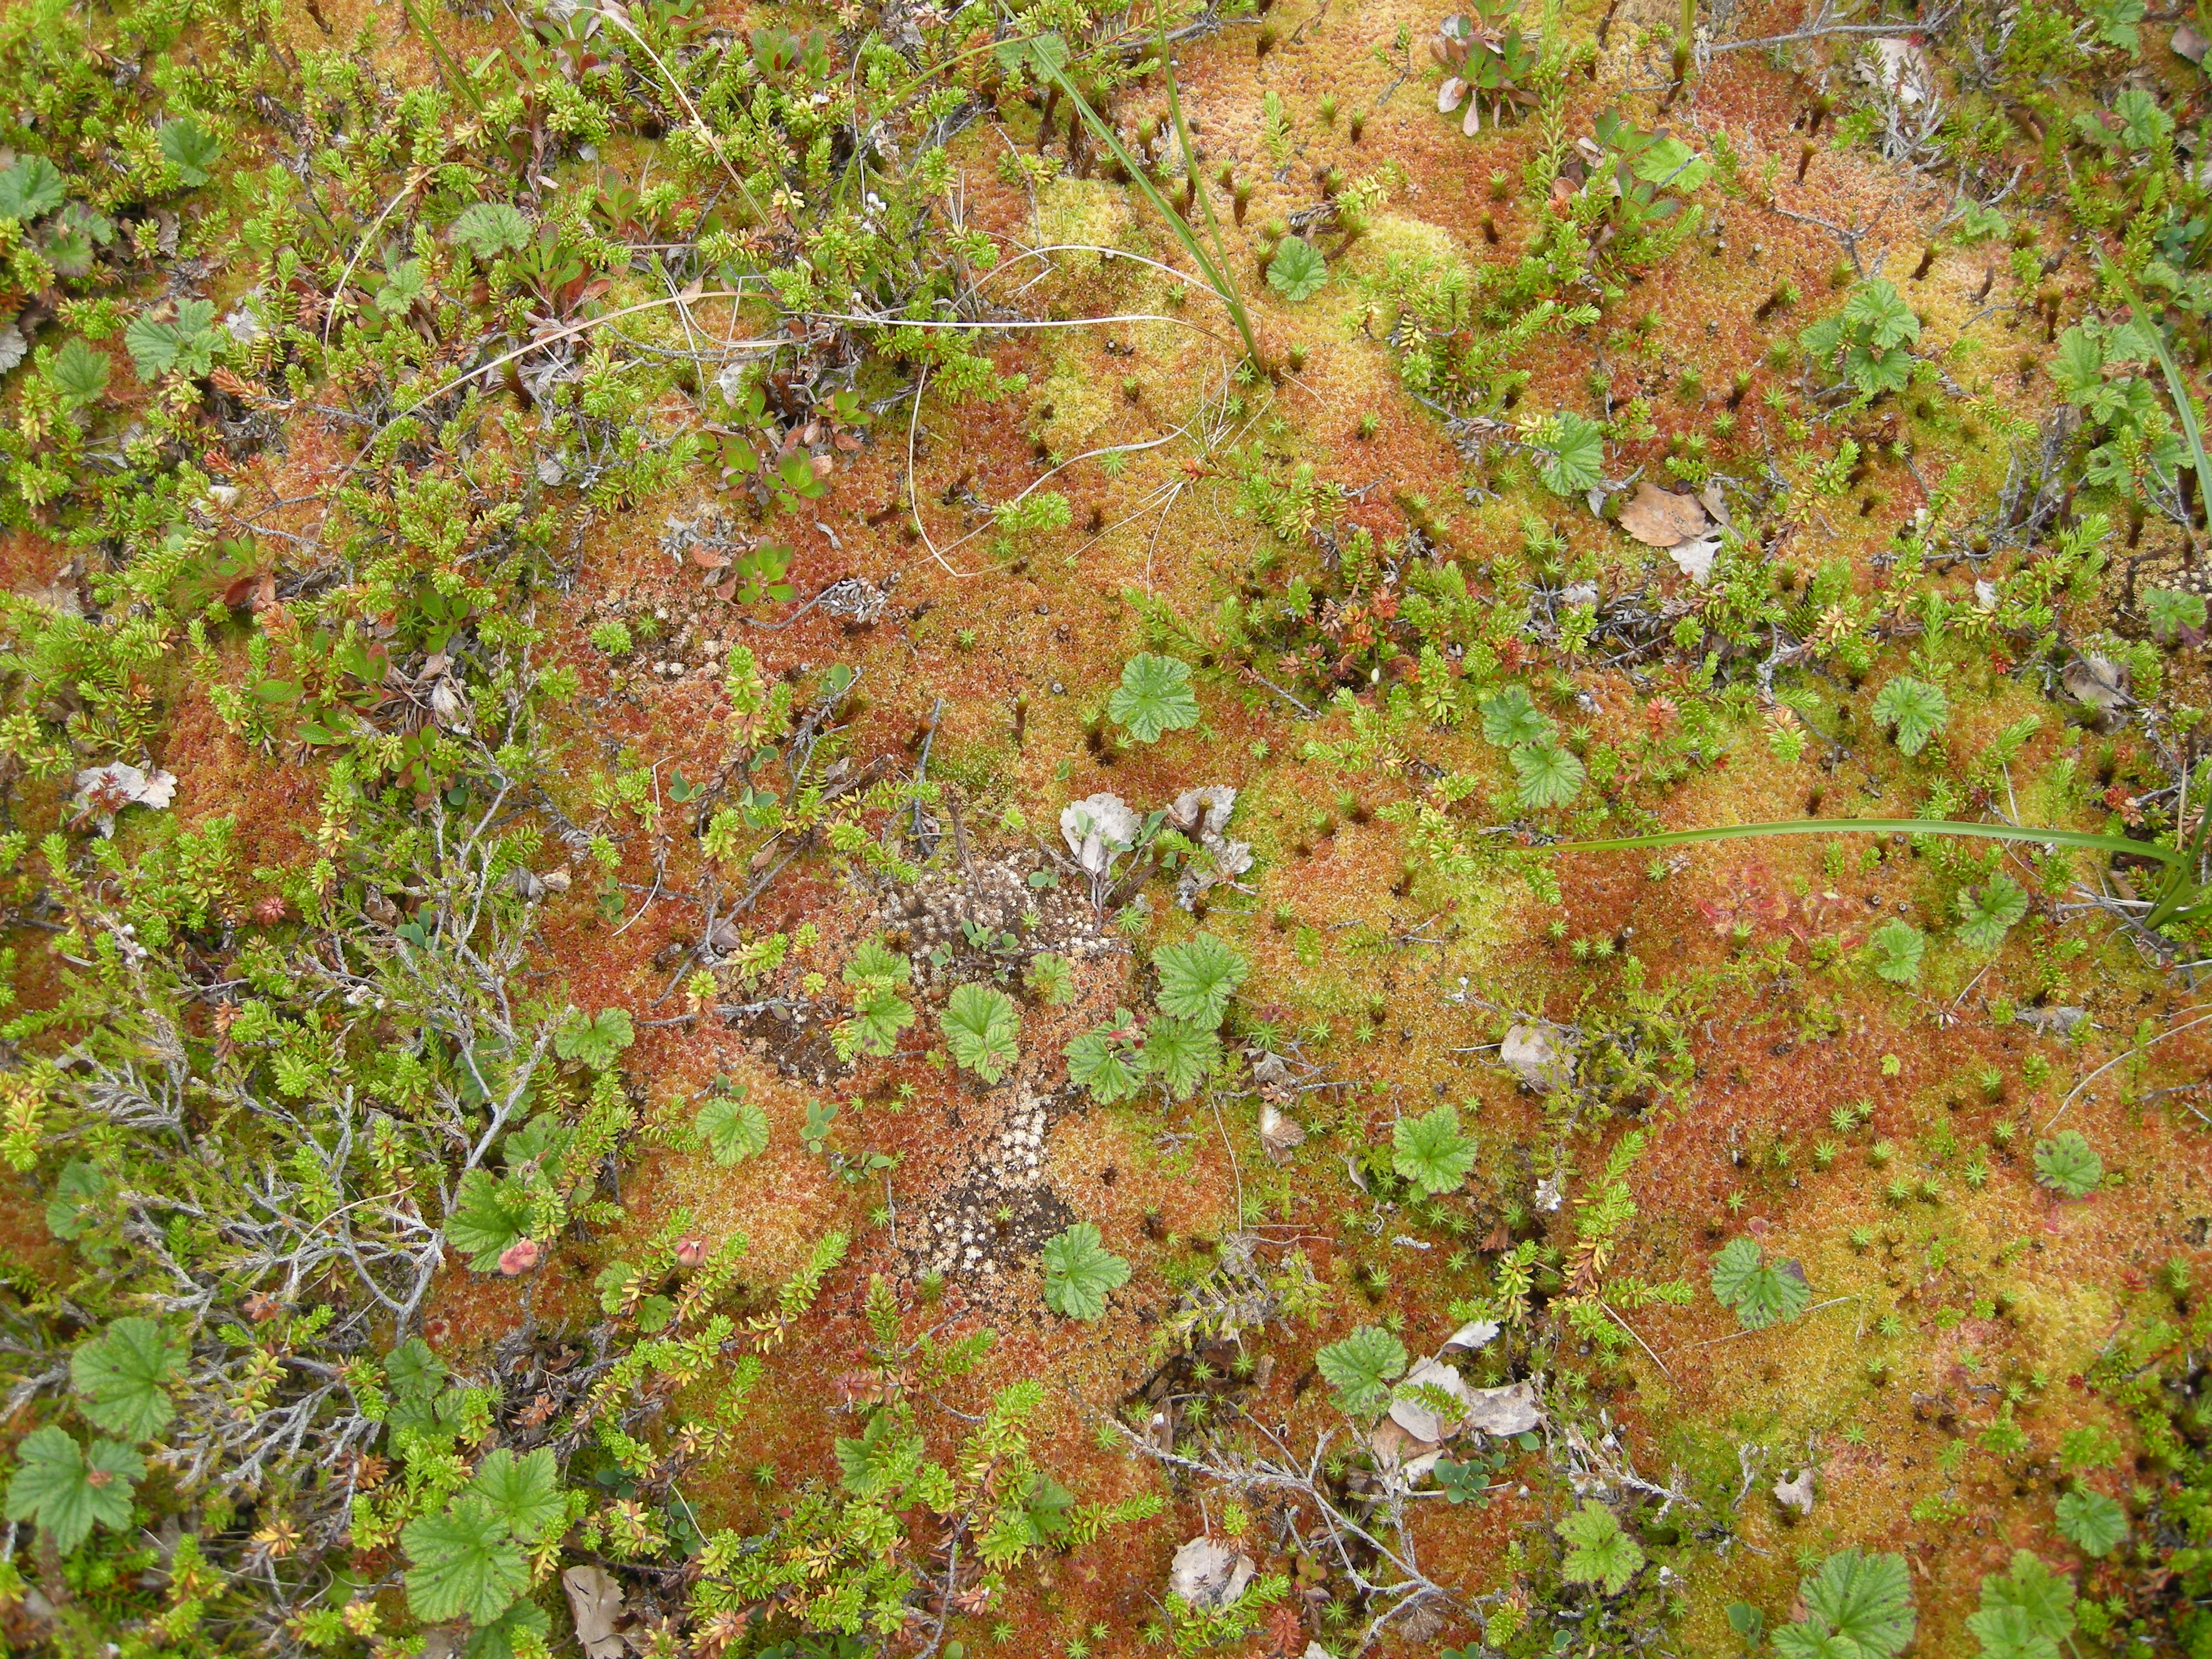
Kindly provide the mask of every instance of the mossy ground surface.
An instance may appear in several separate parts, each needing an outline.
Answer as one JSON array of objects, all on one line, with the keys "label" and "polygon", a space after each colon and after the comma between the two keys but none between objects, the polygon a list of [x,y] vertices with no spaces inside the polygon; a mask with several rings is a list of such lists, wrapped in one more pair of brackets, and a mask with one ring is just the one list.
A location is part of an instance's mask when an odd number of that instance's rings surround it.
[{"label": "mossy ground surface", "polygon": [[[19,260],[3,580],[10,591],[9,1431],[100,1429],[51,1360],[119,1320],[164,1321],[180,1346],[137,1513],[58,1549],[51,1518],[12,1494],[7,1640],[78,1651],[427,1651],[481,1638],[422,1595],[418,1534],[497,1446],[557,1449],[571,1522],[531,1549],[538,1632],[508,1630],[474,1659],[578,1650],[558,1571],[598,1564],[644,1613],[638,1653],[1135,1654],[1168,1639],[1170,1560],[1186,1539],[1228,1538],[1265,1576],[1322,1565],[1213,1633],[1224,1652],[1737,1652],[1731,1603],[1802,1617],[1799,1583],[1846,1548],[1897,1553],[1919,1628],[1911,1652],[1977,1652],[1984,1581],[2027,1548],[2075,1576],[2086,1608],[2075,1639],[2110,1651],[2212,1652],[2203,1595],[2202,1281],[2212,1222],[2200,928],[2135,926],[2125,902],[2149,878],[2097,854],[1843,833],[1634,852],[1540,850],[1556,840],[1802,818],[1949,817],[2157,837],[2191,831],[2206,690],[2203,611],[2156,624],[2144,594],[2191,590],[2203,534],[2174,459],[2084,477],[2100,438],[2051,369],[2203,202],[2203,77],[2170,47],[2173,21],[2036,58],[1978,12],[1927,38],[1953,125],[1887,158],[1853,35],[1671,58],[1679,15],[1637,1],[1549,10],[1534,107],[1465,137],[1436,107],[1439,14],[1352,0],[1208,15],[1176,49],[1177,87],[1262,367],[1169,228],[1091,143],[1070,152],[1063,100],[939,65],[994,29],[1130,35],[1085,72],[1126,143],[1160,129],[1167,88],[1127,29],[1056,8],[1000,21],[971,8],[916,64],[964,110],[925,187],[920,125],[859,68],[871,37],[904,41],[903,9],[728,7],[650,20],[690,76],[757,28],[822,31],[830,66],[803,82],[847,129],[886,115],[858,173],[764,89],[749,107],[697,71],[714,144],[688,127],[664,65],[534,100],[483,66],[528,39],[532,19],[352,1],[108,11],[82,24],[142,75],[143,119],[204,123],[221,164],[202,186],[26,93],[15,155],[50,149],[83,198],[152,250],[87,276]],[[544,1035],[541,1119],[601,1137],[503,1240],[534,1252],[512,1273],[447,1248],[425,1297],[398,1318],[326,1261],[304,1280],[257,1261],[198,1173],[161,1188],[204,1146],[242,1182],[331,1141],[356,1098],[427,1126],[347,1205],[405,1194],[433,1230],[488,1119],[452,1076],[505,1009]],[[865,1617],[825,1607],[838,1534],[807,1506],[871,1418],[900,1416],[950,1457],[1000,1390],[1036,1385],[1021,1460],[1089,1504],[1133,1506],[1094,1539],[1042,1534],[984,1574],[911,1492],[894,1544],[869,1547],[913,1577]],[[1346,1416],[1317,1351],[1382,1326],[1418,1360],[1469,1318],[1505,1328],[1462,1361],[1474,1385],[1540,1384],[1546,1425],[1485,1507],[1431,1487],[1377,1507],[1370,1412]],[[227,1486],[178,1450],[419,1335],[480,1400],[444,1440],[381,1446],[377,1476],[300,1460]],[[1158,1014],[1159,951],[1204,932],[1245,963],[1212,1076],[1101,1104],[1068,1079],[1068,1045]],[[1686,236],[1571,247],[1577,141],[1618,109],[1712,164]],[[1109,792],[1143,815],[1201,785],[1237,792],[1226,834],[1252,855],[1193,906],[1176,872],[1091,885],[1060,815]],[[1885,278],[1917,320],[1908,383],[1859,397],[1799,340]],[[505,264],[470,264],[448,233],[462,204],[510,203],[583,244],[604,287],[533,289]],[[1323,1292],[1223,1344],[1178,1323],[1233,1249],[1304,1261]],[[1733,521],[1711,586],[1616,522],[1634,481],[1718,483]],[[776,505],[716,464],[732,402],[714,388],[725,359],[756,384],[822,487]],[[392,642],[349,739],[325,741],[302,667],[318,628]],[[911,957],[915,1021],[876,1055],[834,1036],[853,1010],[846,971],[865,939]],[[1559,802],[1521,793],[1482,705],[1506,686],[1530,692],[1584,787]],[[420,873],[491,803],[472,880],[520,932],[496,986],[471,979],[469,905]],[[1725,1241],[1743,1236],[1810,1287],[1802,1316],[1746,1330],[1708,1287]],[[787,551],[790,599],[732,598],[678,527],[718,511]],[[987,1083],[949,1053],[939,1024],[955,985],[1001,986],[1020,1012],[1019,1054]],[[1563,1579],[1559,1522],[1585,1495],[1616,1510],[1647,1557],[1632,1589]],[[1129,1270],[1095,1321],[1048,1306],[1038,1246],[1092,1223]],[[1448,1104],[1476,1152],[1463,1183],[1424,1198],[1393,1170],[1398,1126]],[[1194,673],[1197,719],[1139,742],[1109,712],[1141,652]],[[235,329],[202,374],[152,370],[124,336],[204,296]],[[872,1322],[996,1334],[955,1382],[915,1382]],[[1318,1541],[1346,1516],[1390,1533],[1435,1592],[1401,1619],[1352,1571],[1391,1582],[1399,1567]],[[908,216],[852,281],[823,203],[879,188]],[[737,1263],[670,1357],[652,1303],[681,1294],[678,1237]],[[173,802],[125,808],[101,852],[82,769],[120,762],[176,781]],[[1550,1022],[1586,1057],[1549,1096],[1499,1063],[1508,1028]],[[1884,735],[1875,697],[1900,675],[1941,684],[1940,735],[1914,755]],[[2159,142],[2113,157],[2067,134],[2131,90],[2170,118]],[[1235,1453],[1332,1447],[1318,1497],[1219,1478]],[[691,1126],[702,1100],[738,1091],[766,1115],[757,1155],[719,1162]],[[100,1067],[160,1053],[184,1092],[173,1118],[132,1120]],[[2136,1529],[2093,1560],[2057,1528],[2061,1494],[2094,1491],[2127,1507]],[[77,15],[40,6],[0,25],[9,75],[33,76]],[[1289,301],[1265,275],[1277,237],[1302,221],[1328,261],[1316,294]],[[625,1011],[632,1038],[609,1063],[548,1053],[573,1011]],[[545,1356],[647,1355],[619,1394],[571,1399]],[[823,1549],[821,1571],[718,1600],[730,1560]],[[97,398],[58,408],[48,354],[82,336],[110,375]],[[1958,937],[1962,900],[2002,878],[2024,908],[1992,946]],[[2075,1131],[2102,1158],[2093,1191],[2039,1182],[2035,1149]],[[1562,411],[1603,428],[1597,474],[1547,487]],[[2204,312],[2185,258],[2160,320],[2197,380]],[[568,389],[452,388],[495,357],[568,363]],[[1448,370],[1540,304],[1589,305],[1455,380]],[[1873,972],[1872,933],[1901,919],[1926,942],[1910,984]],[[2069,694],[2070,667],[2128,665],[2136,696],[2107,712]],[[679,187],[644,217],[590,218],[616,180]],[[994,870],[1051,922],[972,921]],[[446,650],[421,632],[422,592],[468,590]],[[950,1225],[979,1227],[988,1269],[933,1271]],[[171,1573],[180,1529],[234,1581],[228,1590]],[[1072,964],[1070,995],[1024,989],[1040,944]],[[830,1267],[780,1321],[778,1291],[842,1234]],[[841,445],[820,423],[837,388],[871,412]],[[1780,5],[1727,21],[1735,40],[1807,21]],[[55,1236],[69,1170],[106,1182]],[[25,484],[57,420],[68,477]],[[1262,1111],[1305,1132],[1279,1159],[1261,1146]],[[1996,201],[2003,231],[1969,238],[1962,204]],[[1057,522],[1010,523],[1026,491],[1064,508]],[[1771,1489],[1810,1466],[1809,1515]],[[2051,483],[2049,504],[2014,512],[2019,477]],[[388,305],[410,259],[433,288]]]}]

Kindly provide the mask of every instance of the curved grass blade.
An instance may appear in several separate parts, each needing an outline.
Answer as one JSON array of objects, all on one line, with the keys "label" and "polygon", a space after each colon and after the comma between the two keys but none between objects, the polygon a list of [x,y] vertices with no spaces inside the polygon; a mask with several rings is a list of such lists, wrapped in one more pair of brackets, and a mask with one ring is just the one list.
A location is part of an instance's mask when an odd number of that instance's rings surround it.
[{"label": "curved grass blade", "polygon": [[1939,835],[2073,847],[2149,857],[2172,866],[2185,865],[2189,855],[2180,849],[2091,832],[1942,821],[1849,818],[1786,821],[1712,827],[1603,840],[1552,842],[1537,850],[1557,851],[1632,850],[1756,836],[1848,833]]},{"label": "curved grass blade", "polygon": [[[1264,360],[1247,310],[1232,280],[1188,220],[1152,182],[1143,165],[1122,144],[1112,129],[1083,98],[1069,76],[1043,52],[1032,52],[1029,60],[1038,72],[1048,77],[1078,112],[1096,140],[1110,153],[1166,222],[1170,229],[1231,313],[1255,372],[1264,372]],[[1187,161],[1193,153],[1176,99],[1173,73],[1164,53],[1162,63],[1179,139]],[[1203,202],[1209,222],[1212,218],[1211,204],[1194,170],[1191,175],[1194,191]]]}]

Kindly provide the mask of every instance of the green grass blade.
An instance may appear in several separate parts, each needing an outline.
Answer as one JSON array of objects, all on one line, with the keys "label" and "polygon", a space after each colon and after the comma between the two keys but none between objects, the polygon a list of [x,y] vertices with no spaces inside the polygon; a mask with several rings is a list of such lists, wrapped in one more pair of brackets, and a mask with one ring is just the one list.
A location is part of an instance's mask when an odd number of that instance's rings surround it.
[{"label": "green grass blade", "polygon": [[2160,332],[2130,282],[2115,265],[2104,266],[2105,274],[2130,304],[2158,360],[2175,408],[2197,477],[2200,507],[2212,524],[2212,458],[2209,458],[2185,380]]},{"label": "green grass blade", "polygon": [[1158,22],[1158,49],[1166,88],[1171,121],[1176,133],[1194,196],[1203,211],[1214,256],[1226,273],[1220,229],[1180,105],[1179,94],[1165,31],[1164,8]]},{"label": "green grass blade", "polygon": [[[1038,57],[1031,59],[1038,71],[1048,76],[1080,116],[1097,142],[1113,155],[1159,214],[1231,315],[1255,372],[1264,371],[1264,361],[1248,313],[1237,289],[1188,221],[1152,182],[1141,163],[1126,149],[1108,124],[1089,106],[1064,70]],[[1177,115],[1178,130],[1188,159],[1191,153]],[[1171,100],[1175,96],[1171,70],[1168,81]],[[1194,189],[1203,191],[1193,173]]]},{"label": "green grass blade", "polygon": [[482,100],[462,67],[453,59],[436,30],[422,15],[416,0],[403,0],[404,9],[416,33],[433,58],[441,79],[450,92],[467,103],[479,118],[485,113]]},{"label": "green grass blade", "polygon": [[1793,835],[1879,834],[1938,835],[2074,847],[2154,858],[2171,866],[2184,862],[2188,855],[2178,849],[2091,832],[1942,821],[1848,818],[1788,821],[1712,827],[1605,840],[1552,842],[1539,850],[1553,852],[1643,849],[1734,839]]}]

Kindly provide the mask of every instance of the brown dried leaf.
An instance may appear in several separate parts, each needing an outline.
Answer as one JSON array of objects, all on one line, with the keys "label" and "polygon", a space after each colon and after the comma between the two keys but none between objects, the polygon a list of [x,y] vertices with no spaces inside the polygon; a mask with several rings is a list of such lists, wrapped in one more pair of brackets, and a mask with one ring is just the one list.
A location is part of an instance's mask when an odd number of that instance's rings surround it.
[{"label": "brown dried leaf", "polygon": [[1210,1612],[1237,1600],[1257,1571],[1250,1558],[1212,1539],[1202,1536],[1190,1540],[1180,1547],[1173,1559],[1169,1583],[1170,1592],[1200,1612]]},{"label": "brown dried leaf", "polygon": [[1771,1489],[1777,1503],[1783,1507],[1795,1510],[1801,1516],[1810,1516],[1815,1503],[1814,1474],[1812,1468],[1807,1465],[1792,1478],[1776,1481]]},{"label": "brown dried leaf", "polygon": [[1648,480],[1639,484],[1637,493],[1622,506],[1620,526],[1638,541],[1653,547],[1667,548],[1704,533],[1711,522],[1705,507],[1695,496],[1676,495],[1661,489]]},{"label": "brown dried leaf", "polygon": [[1494,1436],[1510,1436],[1533,1430],[1543,1421],[1543,1414],[1537,1401],[1534,1384],[1525,1381],[1504,1387],[1469,1390],[1466,1396],[1470,1405],[1465,1426]]},{"label": "brown dried leaf", "polygon": [[2090,653],[2078,657],[2063,669],[2061,680],[2068,692],[2080,702],[2106,714],[2129,702],[2129,673],[2126,667],[2099,654]]},{"label": "brown dried leaf", "polygon": [[586,1565],[571,1567],[562,1573],[562,1583],[570,1606],[577,1638],[589,1659],[620,1659],[625,1646],[615,1626],[623,1607],[623,1593],[618,1583],[600,1566]]}]

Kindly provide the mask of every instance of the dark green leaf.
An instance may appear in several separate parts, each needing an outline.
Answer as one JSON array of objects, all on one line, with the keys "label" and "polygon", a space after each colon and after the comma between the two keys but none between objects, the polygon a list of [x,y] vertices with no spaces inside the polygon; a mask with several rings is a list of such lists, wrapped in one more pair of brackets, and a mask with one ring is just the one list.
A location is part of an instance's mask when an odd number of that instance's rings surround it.
[{"label": "dark green leaf", "polygon": [[143,1461],[132,1448],[106,1439],[93,1441],[88,1455],[61,1428],[49,1424],[27,1435],[18,1448],[20,1465],[7,1490],[6,1513],[11,1520],[34,1520],[52,1535],[56,1547],[65,1554],[76,1549],[96,1524],[115,1531],[129,1524],[134,1485],[145,1473]]},{"label": "dark green leaf", "polygon": [[401,1540],[412,1565],[404,1578],[409,1607],[416,1617],[428,1622],[441,1622],[462,1616],[480,1626],[492,1623],[529,1587],[529,1572],[521,1551],[500,1517],[483,1498],[468,1494],[458,1499],[444,1513],[417,1517],[404,1527]]},{"label": "dark green leaf", "polygon": [[2069,1198],[2080,1199],[2094,1191],[2103,1179],[2104,1170],[2100,1157],[2079,1132],[2069,1129],[2037,1145],[2033,1157],[2038,1182]]},{"label": "dark green leaf", "polygon": [[727,1166],[762,1153],[769,1145],[770,1124],[764,1110],[741,1093],[720,1093],[709,1099],[697,1113],[694,1125],[715,1164]]},{"label": "dark green leaf", "polygon": [[1536,708],[1524,687],[1513,684],[1480,702],[1484,736],[1492,744],[1510,748],[1549,740],[1556,728],[1552,720]]},{"label": "dark green leaf", "polygon": [[1585,782],[1586,772],[1583,762],[1570,750],[1553,743],[1526,744],[1511,751],[1510,759],[1518,780],[1516,799],[1522,808],[1539,809],[1562,806],[1575,798]]},{"label": "dark green leaf", "polygon": [[1818,1571],[1802,1580],[1800,1594],[1808,1616],[1775,1632],[1775,1648],[1786,1659],[1893,1659],[1911,1640],[1917,1624],[1904,1557],[1894,1553],[1868,1555],[1850,1548],[1829,1557]]},{"label": "dark green leaf", "polygon": [[1731,1240],[1716,1257],[1711,1275],[1716,1299],[1735,1310],[1742,1329],[1753,1330],[1797,1318],[1811,1301],[1809,1286],[1796,1261],[1771,1262],[1764,1259],[1759,1245],[1747,1237]]},{"label": "dark green leaf", "polygon": [[562,1060],[580,1060],[594,1071],[607,1071],[614,1066],[620,1053],[630,1047],[635,1039],[630,1013],[621,1008],[606,1008],[594,1018],[574,1010],[556,1035],[555,1051]]},{"label": "dark green leaf", "polygon": [[189,117],[168,121],[160,129],[159,143],[163,155],[170,162],[181,183],[190,188],[207,184],[222,149],[216,139]]},{"label": "dark green leaf", "polygon": [[1144,1068],[1159,1078],[1170,1097],[1180,1100],[1192,1093],[1220,1061],[1220,1042],[1212,1028],[1163,1015],[1152,1020],[1141,1053]]},{"label": "dark green leaf", "polygon": [[1548,489],[1561,496],[1578,496],[1601,483],[1604,462],[1604,428],[1573,411],[1562,411],[1553,417],[1537,436],[1537,447],[1548,453],[1539,465],[1539,477]]},{"label": "dark green leaf", "polygon": [[386,1381],[393,1395],[406,1401],[426,1401],[436,1395],[444,1383],[448,1372],[443,1362],[421,1337],[408,1339],[385,1358],[384,1364]]},{"label": "dark green leaf", "polygon": [[1899,984],[1911,984],[1918,980],[1926,943],[1924,933],[1900,918],[1892,917],[1873,930],[1869,939],[1869,950],[1875,972],[1884,980]]},{"label": "dark green leaf", "polygon": [[1091,1223],[1077,1223],[1046,1243],[1042,1252],[1045,1301],[1054,1311],[1071,1318],[1090,1322],[1104,1315],[1107,1293],[1125,1283],[1130,1275],[1127,1261],[1104,1249],[1098,1229]]},{"label": "dark green leaf", "polygon": [[543,1446],[519,1460],[512,1450],[503,1447],[489,1453],[479,1467],[469,1489],[519,1540],[533,1542],[567,1513],[552,1449]]},{"label": "dark green leaf", "polygon": [[110,1191],[108,1179],[94,1164],[84,1159],[72,1159],[63,1168],[45,1210],[48,1230],[58,1238],[72,1242],[81,1238],[96,1218],[96,1207]]},{"label": "dark green leaf", "polygon": [[83,1413],[96,1425],[134,1442],[151,1439],[174,1417],[174,1406],[164,1385],[178,1373],[184,1355],[159,1322],[139,1316],[114,1320],[101,1337],[82,1344],[71,1357],[71,1379]]},{"label": "dark green leaf", "polygon": [[1115,1028],[1104,1028],[1081,1034],[1066,1045],[1066,1056],[1071,1082],[1087,1089],[1100,1103],[1110,1104],[1133,1096],[1142,1088],[1146,1069],[1141,1055],[1116,1037]]},{"label": "dark green leaf", "polygon": [[1320,251],[1301,237],[1291,235],[1281,239],[1267,267],[1268,283],[1291,302],[1303,301],[1319,291],[1327,282],[1327,264]]},{"label": "dark green leaf", "polygon": [[1396,1336],[1377,1327],[1365,1326],[1316,1352],[1316,1364],[1322,1377],[1338,1390],[1340,1404],[1346,1412],[1363,1415],[1379,1409],[1387,1401],[1388,1383],[1404,1374],[1408,1361],[1405,1347]]},{"label": "dark green leaf", "polygon": [[46,367],[47,377],[65,403],[76,408],[98,402],[105,395],[111,375],[111,364],[106,356],[80,337],[73,336],[57,350]]},{"label": "dark green leaf", "polygon": [[1877,725],[1894,730],[1898,748],[1907,756],[1917,756],[1948,718],[1949,706],[1947,695],[1936,685],[1907,676],[1899,676],[1887,682],[1875,698],[1871,712]]},{"label": "dark green leaf", "polygon": [[955,988],[940,1018],[940,1027],[954,1060],[991,1085],[1000,1081],[1018,1057],[1018,1039],[1019,1016],[1011,999],[996,989],[969,982]]},{"label": "dark green leaf", "polygon": [[1620,1529],[1618,1518],[1602,1503],[1587,1498],[1558,1526],[1557,1532],[1569,1546],[1562,1565],[1562,1576],[1571,1582],[1596,1584],[1607,1596],[1620,1594],[1646,1562],[1643,1549]]},{"label": "dark green leaf", "polygon": [[1165,1013],[1211,1028],[1219,1025],[1231,998],[1249,972],[1248,963],[1236,950],[1212,934],[1201,933],[1188,944],[1165,946],[1155,953],[1153,960],[1160,978],[1159,1006]]},{"label": "dark green leaf", "polygon": [[1147,653],[1136,656],[1126,665],[1120,683],[1109,701],[1108,714],[1139,742],[1154,743],[1166,732],[1188,728],[1198,723],[1200,711],[1192,690],[1190,668],[1180,659]]},{"label": "dark green leaf", "polygon": [[1474,1165],[1478,1145],[1474,1139],[1462,1133],[1457,1110],[1449,1103],[1438,1105],[1420,1117],[1401,1119],[1394,1127],[1394,1167],[1397,1174],[1414,1184],[1425,1195],[1433,1195],[1459,1188]]},{"label": "dark green leaf", "polygon": [[489,261],[502,253],[519,252],[528,245],[532,233],[529,222],[519,210],[506,203],[479,202],[465,209],[453,222],[448,233],[452,240],[479,260]]},{"label": "dark green leaf", "polygon": [[2101,1559],[2126,1541],[2131,1531],[2127,1512],[2118,1502],[2101,1493],[2085,1490],[2063,1494],[2057,1501],[2057,1522],[2060,1534],[2093,1559]]},{"label": "dark green leaf", "polygon": [[2001,944],[2006,933],[2027,915],[2029,897],[2024,889],[2008,876],[1996,875],[1978,889],[1961,890],[1956,902],[1961,920],[1957,932],[1961,941],[1973,950],[1993,950]]},{"label": "dark green leaf", "polygon": [[13,167],[0,173],[0,218],[27,222],[61,207],[66,193],[66,182],[60,172],[45,156],[31,155],[19,160]]},{"label": "dark green leaf", "polygon": [[514,1175],[499,1178],[480,1167],[463,1175],[446,1226],[446,1243],[466,1258],[472,1271],[490,1272],[498,1267],[501,1254],[527,1235],[534,1209],[527,1183]]}]

